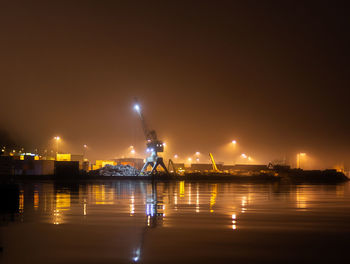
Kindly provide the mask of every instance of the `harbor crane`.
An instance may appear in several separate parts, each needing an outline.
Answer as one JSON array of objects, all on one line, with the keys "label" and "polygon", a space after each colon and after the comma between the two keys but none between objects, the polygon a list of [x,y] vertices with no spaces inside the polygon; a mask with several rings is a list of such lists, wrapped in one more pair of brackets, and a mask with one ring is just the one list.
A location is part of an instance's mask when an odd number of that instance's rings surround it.
[{"label": "harbor crane", "polygon": [[209,153],[210,158],[212,163],[212,167],[214,172],[219,172],[218,168],[217,167],[213,156],[212,153]]},{"label": "harbor crane", "polygon": [[137,112],[141,122],[143,130],[147,143],[146,142],[147,148],[147,152],[149,152],[150,156],[146,158],[146,161],[141,171],[141,174],[144,174],[148,167],[148,166],[152,166],[151,174],[157,173],[157,166],[161,166],[164,170],[168,175],[168,171],[164,163],[163,158],[158,156],[158,153],[164,151],[164,143],[160,140],[157,138],[157,134],[155,130],[152,129],[152,130],[148,128],[146,121],[142,112],[141,106],[140,105],[137,100],[138,99],[135,99],[134,110]]}]

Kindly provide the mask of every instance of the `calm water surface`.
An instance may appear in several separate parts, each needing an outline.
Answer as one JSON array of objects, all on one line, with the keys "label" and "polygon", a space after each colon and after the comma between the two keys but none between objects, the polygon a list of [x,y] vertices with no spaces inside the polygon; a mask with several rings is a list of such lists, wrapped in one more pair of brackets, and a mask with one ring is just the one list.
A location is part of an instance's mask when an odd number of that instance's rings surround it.
[{"label": "calm water surface", "polygon": [[0,239],[0,263],[321,263],[347,262],[349,258],[350,243],[350,184],[328,185],[299,185],[257,184],[178,182],[152,184],[146,181],[107,181],[88,184],[60,184],[52,182],[24,184],[19,185],[20,190],[18,207],[12,215],[2,216]]}]

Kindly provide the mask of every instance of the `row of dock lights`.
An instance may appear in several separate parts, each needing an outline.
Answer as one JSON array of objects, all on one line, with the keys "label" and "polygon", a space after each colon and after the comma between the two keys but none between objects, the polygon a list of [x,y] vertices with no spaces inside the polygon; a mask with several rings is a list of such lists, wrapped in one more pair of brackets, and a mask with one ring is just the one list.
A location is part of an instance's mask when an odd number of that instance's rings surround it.
[{"label": "row of dock lights", "polygon": [[[307,153],[302,152],[298,152],[296,158],[297,162],[296,167],[301,169],[301,165],[304,160],[305,162],[306,154]],[[199,158],[201,154],[199,151],[196,151],[194,155],[194,156],[186,158],[189,163],[192,163],[193,159],[195,159],[197,163],[201,160]],[[59,145],[62,140],[60,136],[56,136],[52,139],[54,139],[56,143],[56,152],[58,155],[59,151]],[[252,157],[249,156],[244,153],[243,153],[239,156],[243,159],[249,161],[253,161]],[[129,148],[129,152],[131,156],[135,156],[136,152],[134,146],[130,146]],[[83,146],[83,155],[85,156],[88,147],[85,143]],[[234,147],[237,145],[237,141],[232,139],[231,143]],[[179,156],[180,155],[176,154],[173,156],[176,161],[179,159]],[[6,151],[6,147],[4,145],[1,150],[4,153]],[[20,154],[25,152],[23,148],[17,152]],[[12,155],[16,153],[16,150],[12,150]],[[163,146],[166,146],[166,143],[164,141]],[[151,150],[147,149],[147,153]],[[47,153],[47,149],[43,152]],[[34,151],[37,152],[37,149]]]}]

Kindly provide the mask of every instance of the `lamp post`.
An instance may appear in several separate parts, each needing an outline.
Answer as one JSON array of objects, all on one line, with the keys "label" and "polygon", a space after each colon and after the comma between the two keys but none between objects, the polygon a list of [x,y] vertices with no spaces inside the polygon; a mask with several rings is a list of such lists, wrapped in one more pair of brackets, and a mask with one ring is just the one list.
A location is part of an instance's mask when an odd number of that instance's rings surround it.
[{"label": "lamp post", "polygon": [[300,169],[301,167],[301,157],[305,157],[306,155],[306,153],[301,153],[301,152],[297,154],[297,168]]},{"label": "lamp post", "polygon": [[84,159],[86,152],[88,146],[85,144],[83,146],[83,159]]},{"label": "lamp post", "polygon": [[59,144],[60,138],[61,137],[57,136],[53,138],[56,140],[56,154],[58,154]]}]

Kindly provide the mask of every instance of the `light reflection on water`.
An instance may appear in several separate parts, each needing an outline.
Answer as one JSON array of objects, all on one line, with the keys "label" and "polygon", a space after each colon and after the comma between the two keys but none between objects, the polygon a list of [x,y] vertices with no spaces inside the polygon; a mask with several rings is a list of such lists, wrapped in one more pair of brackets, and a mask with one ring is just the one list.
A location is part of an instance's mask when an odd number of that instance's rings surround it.
[{"label": "light reflection on water", "polygon": [[[15,221],[2,228],[4,234],[1,242],[4,248],[0,259],[7,263],[23,262],[23,255],[15,253],[21,249],[34,256],[25,263],[45,263],[44,251],[48,254],[62,253],[55,258],[56,263],[88,260],[93,263],[128,263],[132,262],[155,263],[177,263],[180,259],[172,254],[180,250],[190,262],[210,263],[210,259],[221,258],[227,260],[241,260],[267,258],[263,261],[279,262],[278,254],[269,256],[257,249],[256,254],[246,253],[248,244],[255,245],[256,249],[263,246],[255,241],[263,238],[259,235],[264,234],[264,243],[273,247],[278,239],[285,240],[287,232],[292,240],[298,235],[323,232],[349,234],[350,230],[350,190],[349,183],[338,185],[296,185],[187,182],[159,182],[154,184],[146,181],[107,181],[102,183],[80,184],[59,184],[51,182],[20,185],[18,209],[15,213]],[[285,250],[284,257],[289,252],[287,244]],[[72,246],[80,249],[71,251]],[[273,233],[274,239],[268,238]],[[242,256],[243,252],[248,255]]]}]

